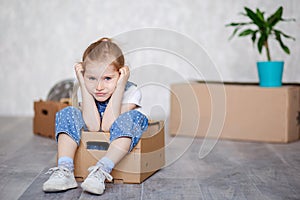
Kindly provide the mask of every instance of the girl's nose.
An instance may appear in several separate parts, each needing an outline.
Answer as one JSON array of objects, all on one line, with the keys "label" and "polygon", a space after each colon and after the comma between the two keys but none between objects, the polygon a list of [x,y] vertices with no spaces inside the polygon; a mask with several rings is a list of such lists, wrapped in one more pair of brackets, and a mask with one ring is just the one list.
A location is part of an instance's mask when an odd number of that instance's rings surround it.
[{"label": "girl's nose", "polygon": [[103,85],[102,81],[99,81],[96,88],[97,90],[101,90],[104,89],[104,85]]}]

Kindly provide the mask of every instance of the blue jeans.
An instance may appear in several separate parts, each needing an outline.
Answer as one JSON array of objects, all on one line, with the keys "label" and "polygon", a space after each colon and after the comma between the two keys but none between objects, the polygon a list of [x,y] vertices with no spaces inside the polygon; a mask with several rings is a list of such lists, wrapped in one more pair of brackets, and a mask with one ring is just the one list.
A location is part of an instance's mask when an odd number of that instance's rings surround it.
[{"label": "blue jeans", "polygon": [[[136,110],[131,110],[121,114],[113,123],[110,129],[110,142],[118,138],[123,137],[127,137],[131,138],[131,142],[130,151],[134,148],[139,141],[143,133],[147,129],[148,125],[148,121],[147,117],[140,112]],[[55,125],[56,131],[56,140],[58,140],[59,134],[62,133],[68,134],[78,145],[80,144],[81,134],[81,129],[88,131],[87,127],[83,119],[82,114],[80,110],[71,106],[69,106],[56,113],[56,121]]]}]

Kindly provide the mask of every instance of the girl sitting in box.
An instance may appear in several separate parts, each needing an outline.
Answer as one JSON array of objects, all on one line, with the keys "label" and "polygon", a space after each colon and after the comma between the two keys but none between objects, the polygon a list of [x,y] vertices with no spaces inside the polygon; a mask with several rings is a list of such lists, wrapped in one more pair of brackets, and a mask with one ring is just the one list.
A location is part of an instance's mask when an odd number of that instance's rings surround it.
[{"label": "girl sitting in box", "polygon": [[60,111],[56,115],[56,139],[58,143],[58,166],[50,169],[51,176],[43,185],[43,191],[48,192],[64,191],[78,186],[74,176],[74,166],[73,162],[75,153],[80,142],[81,134],[81,129],[92,131],[99,131],[110,132],[110,145],[105,156],[98,161],[96,165],[89,168],[89,175],[84,181],[81,186],[83,190],[95,194],[102,194],[105,189],[105,179],[112,180],[111,172],[114,167],[139,141],[143,133],[148,127],[148,118],[138,110],[141,100],[141,93],[134,83],[128,82],[130,72],[128,67],[124,65],[124,57],[120,48],[108,38],[103,38],[92,44],[84,51],[82,62],[75,64],[75,70],[81,91],[82,99],[82,109],[80,110],[74,107],[67,107]]}]

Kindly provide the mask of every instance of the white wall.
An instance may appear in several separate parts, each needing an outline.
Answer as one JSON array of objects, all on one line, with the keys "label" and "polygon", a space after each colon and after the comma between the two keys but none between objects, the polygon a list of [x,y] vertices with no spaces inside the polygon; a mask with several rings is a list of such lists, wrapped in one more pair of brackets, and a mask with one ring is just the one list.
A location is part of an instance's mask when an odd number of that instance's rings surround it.
[{"label": "white wall", "polygon": [[[259,7],[269,13],[273,12],[282,4],[284,8],[284,16],[296,18],[296,23],[281,24],[281,28],[287,33],[297,38],[296,42],[287,41],[292,53],[289,57],[284,54],[275,42],[270,45],[275,48],[271,49],[274,59],[285,59],[285,67],[283,82],[300,82],[300,33],[300,0],[254,0],[243,1],[235,0],[184,0],[171,0],[167,1],[155,0],[150,1],[128,0],[105,1],[95,0],[53,0],[49,1],[37,0],[1,0],[0,5],[0,59],[1,72],[0,77],[0,115],[33,115],[33,100],[45,99],[50,88],[56,83],[61,80],[74,77],[73,68],[74,62],[79,61],[83,52],[87,45],[103,36],[115,37],[123,49],[132,50],[132,44],[137,48],[146,41],[155,43],[159,46],[161,42],[166,42],[166,46],[160,47],[168,50],[174,48],[188,60],[185,60],[178,55],[156,49],[127,52],[126,56],[132,70],[132,80],[143,86],[144,104],[146,112],[158,117],[168,116],[169,96],[168,86],[174,82],[183,82],[188,79],[233,81],[246,82],[257,82],[256,65],[256,60],[264,58],[258,55],[249,38],[245,39],[236,38],[229,42],[228,38],[233,29],[225,28],[226,23],[243,19],[238,14],[246,6],[253,8]],[[157,32],[153,35],[149,34],[142,38],[132,30],[146,28],[153,27],[170,30]],[[159,33],[170,34],[170,37],[160,37]],[[196,70],[186,61],[192,61],[196,66]],[[202,51],[199,46],[205,47]],[[196,42],[200,45],[193,46]],[[210,58],[205,53],[209,54]]]}]

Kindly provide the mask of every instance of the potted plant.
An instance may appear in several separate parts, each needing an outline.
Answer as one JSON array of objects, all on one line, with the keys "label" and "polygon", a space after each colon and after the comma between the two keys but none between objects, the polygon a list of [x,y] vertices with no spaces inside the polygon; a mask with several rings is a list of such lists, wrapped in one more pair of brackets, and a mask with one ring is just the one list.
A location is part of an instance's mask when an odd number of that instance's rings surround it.
[{"label": "potted plant", "polygon": [[[268,17],[263,16],[265,13],[258,9],[256,9],[256,12],[246,7],[244,7],[245,13],[240,13],[251,20],[247,22],[236,22],[228,24],[225,26],[235,27],[230,39],[237,34],[240,37],[251,36],[252,43],[257,45],[258,52],[261,54],[263,49],[265,49],[267,58],[268,61],[257,62],[258,73],[259,77],[259,85],[262,87],[280,87],[282,84],[282,77],[284,61],[272,61],[270,52],[269,39],[272,38],[276,40],[285,53],[290,54],[290,50],[283,42],[282,38],[285,38],[295,40],[295,38],[284,33],[280,30],[274,27],[280,22],[296,21],[293,19],[283,19],[282,16],[283,11],[283,7],[279,7],[273,14]],[[246,27],[248,27],[242,30],[240,29]]]}]

